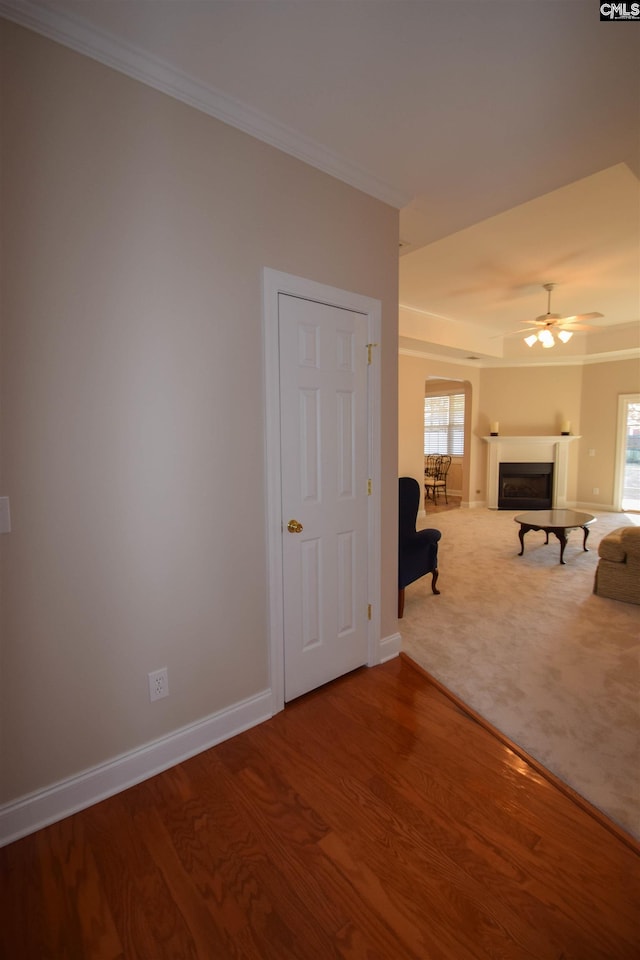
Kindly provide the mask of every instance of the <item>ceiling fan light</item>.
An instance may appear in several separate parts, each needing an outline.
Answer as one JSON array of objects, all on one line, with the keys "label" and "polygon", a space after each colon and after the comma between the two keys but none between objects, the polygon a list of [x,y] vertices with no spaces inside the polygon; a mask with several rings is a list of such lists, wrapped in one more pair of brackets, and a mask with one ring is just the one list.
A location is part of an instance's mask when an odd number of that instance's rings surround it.
[{"label": "ceiling fan light", "polygon": [[555,343],[554,338],[552,334],[549,330],[543,330],[538,334],[538,338],[544,348],[549,348],[553,347]]},{"label": "ceiling fan light", "polygon": [[561,330],[558,334],[558,338],[564,343],[566,343],[570,340],[573,335],[572,331],[565,330]]},{"label": "ceiling fan light", "polygon": [[536,343],[538,338],[536,334],[532,334],[525,338],[524,337],[524,342],[530,347],[531,347]]}]

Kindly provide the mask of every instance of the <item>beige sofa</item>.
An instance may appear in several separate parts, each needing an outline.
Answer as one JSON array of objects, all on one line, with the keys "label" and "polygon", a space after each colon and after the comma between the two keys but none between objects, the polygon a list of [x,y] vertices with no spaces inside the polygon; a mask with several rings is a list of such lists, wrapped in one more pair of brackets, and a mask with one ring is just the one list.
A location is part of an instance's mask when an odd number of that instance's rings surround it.
[{"label": "beige sofa", "polygon": [[598,548],[599,560],[594,583],[594,593],[601,596],[632,603],[640,603],[640,526],[629,526],[616,529],[602,539]]}]

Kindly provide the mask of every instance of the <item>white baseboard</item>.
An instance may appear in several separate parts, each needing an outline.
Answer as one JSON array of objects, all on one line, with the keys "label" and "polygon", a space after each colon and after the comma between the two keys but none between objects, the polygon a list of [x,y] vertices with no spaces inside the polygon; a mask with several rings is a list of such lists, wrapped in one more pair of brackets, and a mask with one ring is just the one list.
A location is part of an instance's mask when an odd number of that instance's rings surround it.
[{"label": "white baseboard", "polygon": [[[46,788],[0,806],[0,848],[10,843],[118,793],[272,717],[272,691],[266,690],[259,694],[150,743]],[[401,634],[395,633],[378,641],[378,662],[383,663],[398,656],[401,648]]]},{"label": "white baseboard", "polygon": [[0,846],[3,846],[145,780],[271,717],[272,694],[270,689],[139,748],[40,791],[28,795],[8,804],[0,806]]},{"label": "white baseboard", "polygon": [[597,517],[598,513],[613,512],[621,513],[621,511],[616,508],[611,504],[599,504],[583,502],[580,502],[569,508],[581,511],[587,511]]},{"label": "white baseboard", "polygon": [[401,636],[398,632],[385,638],[381,638],[379,642],[379,663],[383,663],[398,656],[401,648]]}]

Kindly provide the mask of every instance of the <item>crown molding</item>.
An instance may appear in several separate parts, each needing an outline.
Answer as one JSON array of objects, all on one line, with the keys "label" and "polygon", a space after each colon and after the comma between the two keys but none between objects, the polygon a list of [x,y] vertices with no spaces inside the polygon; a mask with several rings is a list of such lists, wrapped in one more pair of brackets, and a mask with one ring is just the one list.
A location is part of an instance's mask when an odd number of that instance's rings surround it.
[{"label": "crown molding", "polygon": [[80,19],[44,8],[28,0],[0,0],[0,15],[16,23],[78,52],[248,134],[371,196],[399,209],[409,203],[411,197],[315,141],[302,135],[271,117],[178,70],[162,59],[152,56],[104,31],[96,29]]},{"label": "crown molding", "polygon": [[496,366],[522,367],[563,366],[586,366],[594,364],[599,364],[631,359],[640,359],[640,351],[636,348],[622,350],[596,353],[588,355],[563,358],[559,356],[555,358],[545,358],[545,360],[532,360],[520,359],[484,360],[483,365],[487,367]]},{"label": "crown molding", "polygon": [[457,357],[427,349],[429,345],[425,345],[425,351],[415,348],[399,347],[398,351],[399,355],[431,360],[444,363],[485,369],[490,368],[503,368],[565,366],[583,366],[594,364],[613,362],[630,359],[640,359],[640,351],[636,348],[578,357],[559,357],[555,359],[536,360],[500,358],[491,358],[483,356],[471,357]]}]

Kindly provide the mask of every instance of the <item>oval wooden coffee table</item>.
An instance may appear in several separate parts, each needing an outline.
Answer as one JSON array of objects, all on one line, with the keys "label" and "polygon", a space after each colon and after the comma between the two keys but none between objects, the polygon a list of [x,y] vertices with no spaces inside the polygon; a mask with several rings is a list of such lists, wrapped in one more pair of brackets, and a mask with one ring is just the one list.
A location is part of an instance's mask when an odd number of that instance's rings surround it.
[{"label": "oval wooden coffee table", "polygon": [[560,554],[560,564],[566,564],[563,558],[567,540],[567,535],[570,530],[579,528],[584,531],[583,546],[584,551],[588,551],[586,543],[589,532],[589,525],[597,519],[592,515],[567,509],[553,509],[549,510],[537,510],[515,516],[514,520],[520,524],[519,537],[521,545],[520,557],[524,552],[524,535],[531,530],[542,530],[547,534],[545,543],[549,543],[549,533],[554,533],[561,545]]}]

